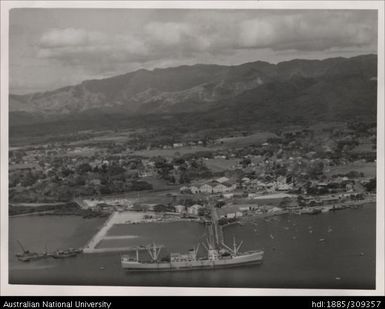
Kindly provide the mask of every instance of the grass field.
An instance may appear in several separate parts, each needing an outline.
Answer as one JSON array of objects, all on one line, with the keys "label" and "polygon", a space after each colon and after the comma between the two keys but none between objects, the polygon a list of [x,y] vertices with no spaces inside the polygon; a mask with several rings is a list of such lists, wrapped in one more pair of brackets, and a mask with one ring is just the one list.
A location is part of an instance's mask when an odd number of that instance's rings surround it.
[{"label": "grass field", "polygon": [[253,144],[260,144],[266,142],[267,138],[277,137],[274,133],[270,132],[259,132],[251,135],[245,136],[229,137],[223,138],[218,140],[219,143],[230,147],[236,147],[245,146]]},{"label": "grass field", "polygon": [[187,146],[185,147],[176,148],[168,149],[162,149],[142,150],[133,152],[133,155],[136,155],[146,157],[152,157],[161,156],[167,158],[172,158],[178,156],[178,154],[181,155],[198,152],[205,151],[213,151],[223,148],[221,147],[215,147],[193,146]]},{"label": "grass field", "polygon": [[211,171],[216,172],[220,172],[225,171],[230,169],[235,165],[236,165],[239,160],[237,159],[209,159],[204,161],[205,164]]},{"label": "grass field", "polygon": [[330,167],[330,171],[325,173],[328,176],[340,174],[345,174],[351,171],[356,171],[364,174],[364,177],[376,177],[376,163],[374,162],[365,163],[361,162],[357,162],[349,164],[342,166]]}]

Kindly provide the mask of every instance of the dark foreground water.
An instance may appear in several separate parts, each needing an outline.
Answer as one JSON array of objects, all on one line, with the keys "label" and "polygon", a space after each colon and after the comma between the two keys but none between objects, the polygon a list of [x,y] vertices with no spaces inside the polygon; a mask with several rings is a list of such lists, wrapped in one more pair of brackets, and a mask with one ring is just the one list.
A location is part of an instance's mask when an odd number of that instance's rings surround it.
[{"label": "dark foreground water", "polygon": [[[83,219],[75,217],[55,217],[47,216],[10,218],[10,283],[19,284],[47,284],[153,286],[224,287],[280,288],[365,289],[375,289],[375,206],[371,205],[357,209],[349,209],[327,214],[276,217],[269,222],[258,220],[255,224],[235,225],[225,228],[225,239],[228,244],[232,243],[233,236],[244,241],[243,250],[263,248],[265,252],[263,264],[216,270],[204,270],[177,272],[127,272],[120,268],[120,253],[90,254],[83,254],[73,258],[58,260],[51,259],[27,263],[21,263],[15,259],[14,254],[19,251],[16,239],[21,240],[29,249],[43,251],[46,243],[50,249],[83,246],[103,222],[99,219]],[[170,250],[183,252],[204,238],[205,230],[203,226],[196,223],[178,222],[114,226],[109,235],[133,235],[138,237],[123,240],[124,245],[146,244],[153,241],[165,244]],[[103,243],[103,246],[122,246],[122,240]]]}]

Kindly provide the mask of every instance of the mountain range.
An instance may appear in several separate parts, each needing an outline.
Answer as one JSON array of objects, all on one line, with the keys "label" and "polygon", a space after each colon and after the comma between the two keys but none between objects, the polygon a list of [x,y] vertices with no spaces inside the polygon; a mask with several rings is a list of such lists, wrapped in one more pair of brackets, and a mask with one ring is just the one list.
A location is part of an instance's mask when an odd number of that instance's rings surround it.
[{"label": "mountain range", "polygon": [[10,126],[57,119],[78,115],[114,113],[133,115],[147,115],[195,113],[214,118],[222,117],[236,121],[269,119],[273,121],[286,117],[322,120],[346,120],[357,116],[375,119],[377,102],[377,55],[370,54],[349,58],[331,58],[323,60],[292,60],[275,64],[259,61],[233,66],[196,64],[197,65],[151,70],[141,70],[105,79],[84,81],[80,84],[42,93],[9,96]]}]

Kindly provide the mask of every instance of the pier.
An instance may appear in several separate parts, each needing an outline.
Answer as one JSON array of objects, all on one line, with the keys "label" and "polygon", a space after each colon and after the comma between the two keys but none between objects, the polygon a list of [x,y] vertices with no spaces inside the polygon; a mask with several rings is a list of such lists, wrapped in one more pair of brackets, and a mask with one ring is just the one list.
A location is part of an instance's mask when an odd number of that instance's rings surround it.
[{"label": "pier", "polygon": [[120,249],[118,248],[107,248],[110,250],[101,251],[99,251],[104,249],[97,249],[96,246],[105,238],[108,231],[116,222],[116,218],[119,214],[117,212],[113,212],[104,224],[102,228],[95,234],[84,248],[82,253],[94,253],[99,252],[116,251],[110,249]]}]

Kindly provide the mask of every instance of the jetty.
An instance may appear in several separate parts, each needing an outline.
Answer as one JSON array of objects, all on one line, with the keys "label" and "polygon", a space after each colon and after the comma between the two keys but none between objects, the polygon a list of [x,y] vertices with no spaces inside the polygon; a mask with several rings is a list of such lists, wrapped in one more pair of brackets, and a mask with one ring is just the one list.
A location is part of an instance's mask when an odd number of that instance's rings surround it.
[{"label": "jetty", "polygon": [[[100,230],[95,234],[84,248],[82,253],[91,253],[102,252],[106,252],[106,249],[105,251],[101,251],[95,247],[105,238],[107,233],[116,222],[117,216],[118,218],[118,214],[117,212],[113,212],[106,221]],[[117,248],[105,248],[110,250],[107,251],[116,251],[110,249],[119,249]]]}]

